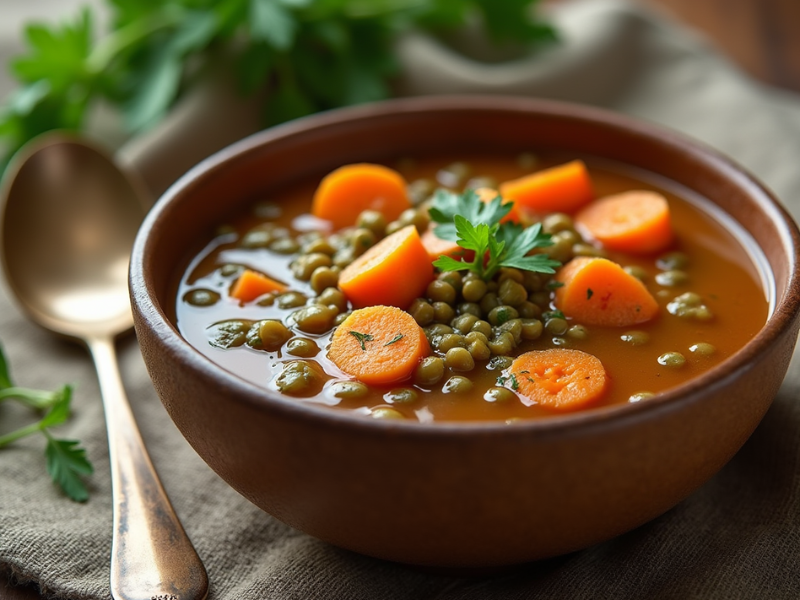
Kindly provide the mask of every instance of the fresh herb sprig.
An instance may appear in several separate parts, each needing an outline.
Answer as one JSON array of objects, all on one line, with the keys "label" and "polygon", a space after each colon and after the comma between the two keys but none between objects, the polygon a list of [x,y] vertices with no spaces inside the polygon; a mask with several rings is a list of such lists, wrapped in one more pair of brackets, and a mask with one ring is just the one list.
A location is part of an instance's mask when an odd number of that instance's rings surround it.
[{"label": "fresh herb sprig", "polygon": [[457,242],[462,249],[475,253],[470,261],[464,256],[459,260],[449,256],[442,256],[432,263],[442,271],[471,270],[486,281],[491,280],[501,267],[510,267],[535,272],[552,274],[561,263],[550,258],[545,254],[529,254],[532,250],[552,245],[551,236],[543,232],[540,222],[527,227],[510,222],[500,223],[513,207],[513,202],[504,202],[499,195],[488,202],[483,202],[473,190],[468,189],[460,195],[444,190],[437,190],[430,212],[431,219],[437,224],[433,231],[440,238]]},{"label": "fresh herb sprig", "polygon": [[92,474],[93,468],[86,456],[85,449],[81,448],[78,441],[57,439],[51,434],[50,429],[65,422],[70,414],[70,405],[72,397],[72,387],[68,385],[51,392],[13,386],[4,354],[0,348],[0,401],[14,399],[36,410],[46,411],[42,418],[38,421],[0,436],[0,449],[24,437],[37,433],[43,434],[47,440],[45,449],[46,469],[53,481],[73,500],[81,502],[88,499],[88,489],[80,477]]},{"label": "fresh herb sprig", "polygon": [[94,24],[98,17],[87,8],[72,22],[52,25],[33,23],[25,29],[26,53],[12,61],[11,68],[21,87],[0,110],[0,140],[12,151],[38,133],[57,128],[80,130],[85,124],[88,109],[102,101],[120,109],[131,132],[142,130],[157,123],[196,76],[210,65],[222,63],[223,70],[234,74],[243,93],[270,87],[265,116],[266,126],[324,109],[379,99],[390,96],[390,79],[400,70],[393,48],[399,35],[413,27],[444,34],[476,19],[487,37],[497,43],[523,44],[528,47],[551,42],[557,37],[554,29],[536,15],[537,0],[107,0],[111,28],[107,35],[97,35]]}]

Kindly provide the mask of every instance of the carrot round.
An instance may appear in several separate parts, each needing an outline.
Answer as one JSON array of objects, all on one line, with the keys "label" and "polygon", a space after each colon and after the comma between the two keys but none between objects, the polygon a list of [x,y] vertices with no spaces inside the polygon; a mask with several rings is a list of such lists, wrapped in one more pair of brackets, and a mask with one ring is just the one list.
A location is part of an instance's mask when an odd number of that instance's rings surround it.
[{"label": "carrot round", "polygon": [[370,248],[341,271],[339,278],[339,287],[354,307],[359,308],[372,305],[388,305],[405,308],[416,298],[421,296],[434,275],[432,263],[416,229],[413,225],[409,225],[386,237]]},{"label": "carrot round", "polygon": [[591,201],[594,197],[593,187],[587,168],[582,161],[577,160],[546,169],[512,180],[501,183],[499,189],[503,198],[514,201],[518,210],[538,214],[557,212],[572,213]]},{"label": "carrot round", "polygon": [[595,356],[575,349],[555,348],[524,353],[516,358],[508,369],[505,384],[522,396],[525,404],[535,404],[561,411],[566,411],[580,409],[600,399],[607,388],[608,378],[601,362]]},{"label": "carrot round", "polygon": [[576,257],[561,268],[553,277],[563,285],[555,290],[555,304],[557,308],[580,323],[592,325],[623,327],[645,322],[655,317],[658,312],[658,304],[641,281],[628,273],[619,265],[607,259],[591,257]]},{"label": "carrot round", "polygon": [[393,306],[371,306],[353,311],[335,330],[327,356],[343,371],[369,385],[389,384],[408,379],[413,373],[421,359],[430,354],[430,347],[422,329],[410,314]]},{"label": "carrot round", "polygon": [[241,274],[230,289],[230,296],[237,299],[242,302],[249,302],[262,295],[274,291],[285,291],[287,286],[262,274],[246,268]]},{"label": "carrot round", "polygon": [[583,208],[574,217],[576,227],[584,236],[597,241],[610,250],[641,254],[653,253],[663,250],[672,242],[673,236],[668,202],[664,196],[656,192],[644,190],[636,190],[601,198]]},{"label": "carrot round", "polygon": [[407,183],[399,173],[385,166],[367,163],[357,163],[343,166],[326,175],[320,183],[313,197],[311,213],[315,216],[331,222],[336,229],[354,225],[359,214],[365,210],[374,210],[383,214],[387,221],[396,220],[404,210],[411,206],[407,191]]}]

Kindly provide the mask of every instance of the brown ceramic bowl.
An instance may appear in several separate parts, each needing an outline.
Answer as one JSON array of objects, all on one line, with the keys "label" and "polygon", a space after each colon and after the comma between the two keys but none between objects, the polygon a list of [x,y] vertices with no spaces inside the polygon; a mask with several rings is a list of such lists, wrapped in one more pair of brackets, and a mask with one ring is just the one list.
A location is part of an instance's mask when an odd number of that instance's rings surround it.
[{"label": "brown ceramic bowl", "polygon": [[[150,374],[168,413],[200,456],[227,482],[256,505],[289,525],[336,545],[376,557],[418,565],[461,568],[496,567],[559,555],[617,536],[667,511],[716,473],[742,446],[764,415],[784,378],[799,330],[798,228],[766,189],[738,166],[710,149],[667,130],[587,107],[515,98],[481,97],[441,97],[399,100],[322,114],[256,134],[218,153],[191,170],[162,197],[147,218],[136,241],[131,264],[131,284],[136,330]],[[659,174],[713,201],[742,226],[762,248],[770,272],[774,310],[762,330],[744,348],[710,372],[652,400],[508,426],[502,423],[430,424],[374,420],[295,401],[246,382],[210,361],[182,339],[172,321],[174,284],[193,255],[227,214],[281,183],[319,176],[346,162],[391,160],[423,148],[456,151],[466,145],[512,150],[555,149],[608,158]]]}]

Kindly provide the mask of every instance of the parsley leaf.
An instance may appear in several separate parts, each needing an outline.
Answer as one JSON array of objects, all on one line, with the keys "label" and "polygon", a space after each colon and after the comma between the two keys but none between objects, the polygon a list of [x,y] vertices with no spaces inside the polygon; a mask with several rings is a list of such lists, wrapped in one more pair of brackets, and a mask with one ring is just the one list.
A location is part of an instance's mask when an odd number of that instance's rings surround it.
[{"label": "parsley leaf", "polygon": [[81,502],[88,499],[88,490],[79,476],[93,473],[93,467],[86,457],[86,450],[78,446],[80,442],[73,440],[58,440],[51,435],[49,428],[63,424],[69,418],[72,395],[72,386],[66,385],[54,392],[28,389],[14,386],[9,376],[8,367],[4,354],[0,348],[0,401],[13,398],[35,409],[47,411],[43,417],[38,421],[0,436],[0,449],[21,438],[40,432],[47,438],[47,444],[45,449],[46,469],[52,478],[72,500]]},{"label": "parsley leaf", "polygon": [[459,260],[448,256],[440,256],[433,264],[442,271],[471,270],[488,282],[501,267],[511,267],[529,271],[552,274],[561,263],[550,258],[544,254],[529,254],[532,250],[552,245],[550,235],[543,232],[540,222],[526,228],[516,223],[500,223],[501,219],[506,216],[513,206],[512,202],[504,202],[499,195],[489,202],[483,203],[473,191],[469,189],[460,195],[442,190],[437,191],[430,211],[431,219],[439,224],[433,229],[438,237],[457,242],[460,247],[474,253],[471,261],[463,257]]},{"label": "parsley leaf", "polygon": [[[25,34],[26,50],[12,62],[12,71],[22,86],[0,110],[0,140],[9,151],[0,166],[26,141],[50,129],[82,130],[88,110],[101,102],[121,109],[131,134],[155,125],[199,74],[215,65],[236,75],[240,92],[269,89],[265,126],[316,111],[389,97],[389,81],[400,72],[395,50],[398,37],[414,27],[442,36],[472,23],[498,47],[510,45],[525,52],[557,39],[554,29],[537,17],[538,0],[105,0],[103,19],[90,9],[83,9],[72,22],[28,25]],[[95,32],[95,22],[110,23],[109,31]]]},{"label": "parsley leaf", "polygon": [[402,333],[398,333],[393,339],[384,344],[384,346],[392,345],[393,344],[399,341],[404,337]]}]

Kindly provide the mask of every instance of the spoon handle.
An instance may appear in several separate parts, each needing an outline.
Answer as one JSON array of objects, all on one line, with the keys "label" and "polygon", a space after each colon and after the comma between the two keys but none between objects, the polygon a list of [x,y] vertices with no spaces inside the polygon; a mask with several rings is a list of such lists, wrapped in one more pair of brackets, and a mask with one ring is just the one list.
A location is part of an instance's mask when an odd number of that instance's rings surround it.
[{"label": "spoon handle", "polygon": [[114,600],[203,600],[207,597],[208,581],[205,569],[177,516],[156,473],[136,424],[121,382],[113,337],[97,337],[86,340],[97,370],[106,418],[112,481],[113,509],[113,528],[111,570],[111,593]]}]

